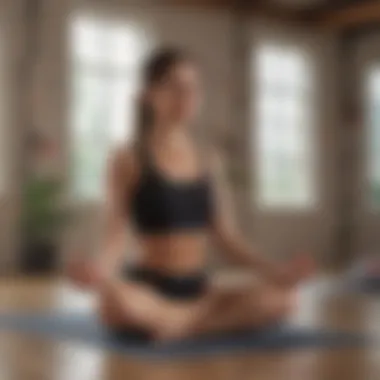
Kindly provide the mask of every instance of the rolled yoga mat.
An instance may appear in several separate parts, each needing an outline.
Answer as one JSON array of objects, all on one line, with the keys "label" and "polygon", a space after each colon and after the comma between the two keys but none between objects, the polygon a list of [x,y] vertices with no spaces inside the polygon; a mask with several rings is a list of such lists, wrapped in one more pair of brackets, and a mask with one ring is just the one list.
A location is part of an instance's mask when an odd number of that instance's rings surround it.
[{"label": "rolled yoga mat", "polygon": [[378,259],[377,262],[377,266],[371,264],[371,260],[364,260],[361,262],[357,263],[351,268],[346,273],[343,278],[343,284],[344,288],[351,292],[367,294],[372,295],[380,295],[380,264]]},{"label": "rolled yoga mat", "polygon": [[192,339],[169,343],[156,344],[147,342],[131,336],[115,336],[99,323],[94,315],[56,312],[41,314],[0,314],[0,329],[32,334],[58,340],[66,340],[90,345],[114,352],[140,357],[165,359],[179,357],[185,357],[197,355],[209,355],[223,353],[258,351],[326,348],[359,347],[369,344],[370,340],[364,335],[340,331],[283,325],[256,331],[247,331]]}]

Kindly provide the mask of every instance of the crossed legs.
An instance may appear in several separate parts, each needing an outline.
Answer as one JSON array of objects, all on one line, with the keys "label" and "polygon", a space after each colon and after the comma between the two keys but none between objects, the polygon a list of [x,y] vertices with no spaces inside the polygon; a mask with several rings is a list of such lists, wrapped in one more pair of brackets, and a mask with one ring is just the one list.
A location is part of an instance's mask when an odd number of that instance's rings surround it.
[{"label": "crossed legs", "polygon": [[112,280],[102,288],[99,294],[100,300],[100,315],[104,323],[112,328],[136,328],[146,330],[154,339],[163,340],[177,339],[190,336],[254,328],[259,328],[283,319],[290,313],[295,304],[295,293],[292,287],[281,287],[262,282],[246,283],[232,287],[227,284],[223,285],[212,285],[204,297],[196,301],[188,302],[179,302],[166,299],[149,287],[120,280]]}]

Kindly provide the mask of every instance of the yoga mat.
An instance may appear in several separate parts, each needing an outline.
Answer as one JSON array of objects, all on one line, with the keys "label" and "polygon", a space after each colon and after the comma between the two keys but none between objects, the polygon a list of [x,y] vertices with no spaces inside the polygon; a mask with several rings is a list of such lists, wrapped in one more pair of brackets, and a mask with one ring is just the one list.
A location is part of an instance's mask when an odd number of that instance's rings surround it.
[{"label": "yoga mat", "polygon": [[129,355],[151,358],[163,358],[184,357],[198,355],[205,355],[243,351],[291,350],[295,349],[322,348],[358,347],[370,343],[370,339],[360,334],[356,334],[338,331],[321,329],[312,329],[286,325],[276,326],[258,331],[249,331],[185,340],[177,342],[156,344],[142,341],[136,337],[128,337],[118,338],[108,332],[96,319],[95,315],[68,313],[51,313],[49,314],[6,314],[0,315],[0,329],[33,334],[50,338],[89,344],[99,348]]}]

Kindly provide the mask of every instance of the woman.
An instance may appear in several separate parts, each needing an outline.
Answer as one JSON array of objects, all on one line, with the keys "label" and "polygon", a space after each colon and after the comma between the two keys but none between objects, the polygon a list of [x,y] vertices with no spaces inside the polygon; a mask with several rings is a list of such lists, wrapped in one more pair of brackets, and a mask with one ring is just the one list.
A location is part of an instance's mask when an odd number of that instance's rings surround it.
[{"label": "woman", "polygon": [[[95,286],[99,295],[100,313],[103,322],[116,331],[135,329],[147,334],[153,339],[175,339],[197,334],[211,333],[248,328],[257,328],[283,319],[294,306],[294,286],[309,274],[308,259],[298,259],[284,265],[278,265],[255,254],[239,235],[230,208],[220,161],[214,154],[207,153],[206,157],[198,152],[189,134],[188,126],[197,113],[200,102],[200,77],[195,62],[183,52],[175,49],[165,49],[154,55],[145,68],[145,86],[142,99],[138,141],[133,147],[123,148],[114,156],[109,169],[109,189],[107,203],[107,227],[102,252],[94,262],[72,265],[71,276],[78,284]],[[231,260],[260,275],[260,281],[233,287],[213,284],[205,273],[206,244],[211,238]],[[123,255],[126,225],[138,242],[141,255],[137,264],[126,269],[123,263]]]}]

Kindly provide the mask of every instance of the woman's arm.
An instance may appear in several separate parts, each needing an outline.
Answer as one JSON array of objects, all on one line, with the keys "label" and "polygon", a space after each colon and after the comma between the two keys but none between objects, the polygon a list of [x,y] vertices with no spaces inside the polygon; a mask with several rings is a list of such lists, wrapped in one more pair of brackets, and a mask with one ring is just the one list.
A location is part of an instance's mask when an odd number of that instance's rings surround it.
[{"label": "woman's arm", "polygon": [[69,275],[74,282],[81,286],[88,287],[96,286],[111,276],[115,275],[122,263],[126,241],[126,232],[128,229],[129,197],[135,184],[136,178],[136,167],[134,158],[132,153],[125,148],[121,148],[110,159],[107,171],[107,189],[104,207],[104,228],[99,249],[95,257],[84,260],[83,259],[77,260],[68,267]]},{"label": "woman's arm", "polygon": [[120,262],[123,257],[126,240],[126,233],[128,229],[129,215],[129,198],[136,181],[136,164],[132,152],[125,148],[121,148],[111,159],[107,173],[107,193],[105,205],[105,218],[104,233],[98,258],[99,262],[106,268],[111,271],[115,271],[119,266]]},{"label": "woman's arm", "polygon": [[261,255],[248,243],[241,233],[236,221],[231,193],[230,193],[227,181],[224,174],[224,169],[222,161],[218,155],[214,154],[213,160],[213,179],[214,199],[215,205],[214,210],[214,216],[213,231],[216,243],[227,255],[228,259],[235,264],[253,269],[266,275],[274,269],[274,263]]},{"label": "woman's arm", "polygon": [[313,261],[310,256],[301,255],[297,256],[287,263],[278,263],[262,256],[250,245],[242,235],[237,225],[233,210],[233,204],[231,194],[228,189],[228,185],[224,175],[223,165],[221,159],[215,155],[213,161],[213,184],[215,200],[213,229],[216,242],[221,247],[222,251],[227,253],[229,259],[236,264],[255,270],[260,274],[276,282],[283,284],[294,284],[308,277],[314,272],[315,266]]}]

